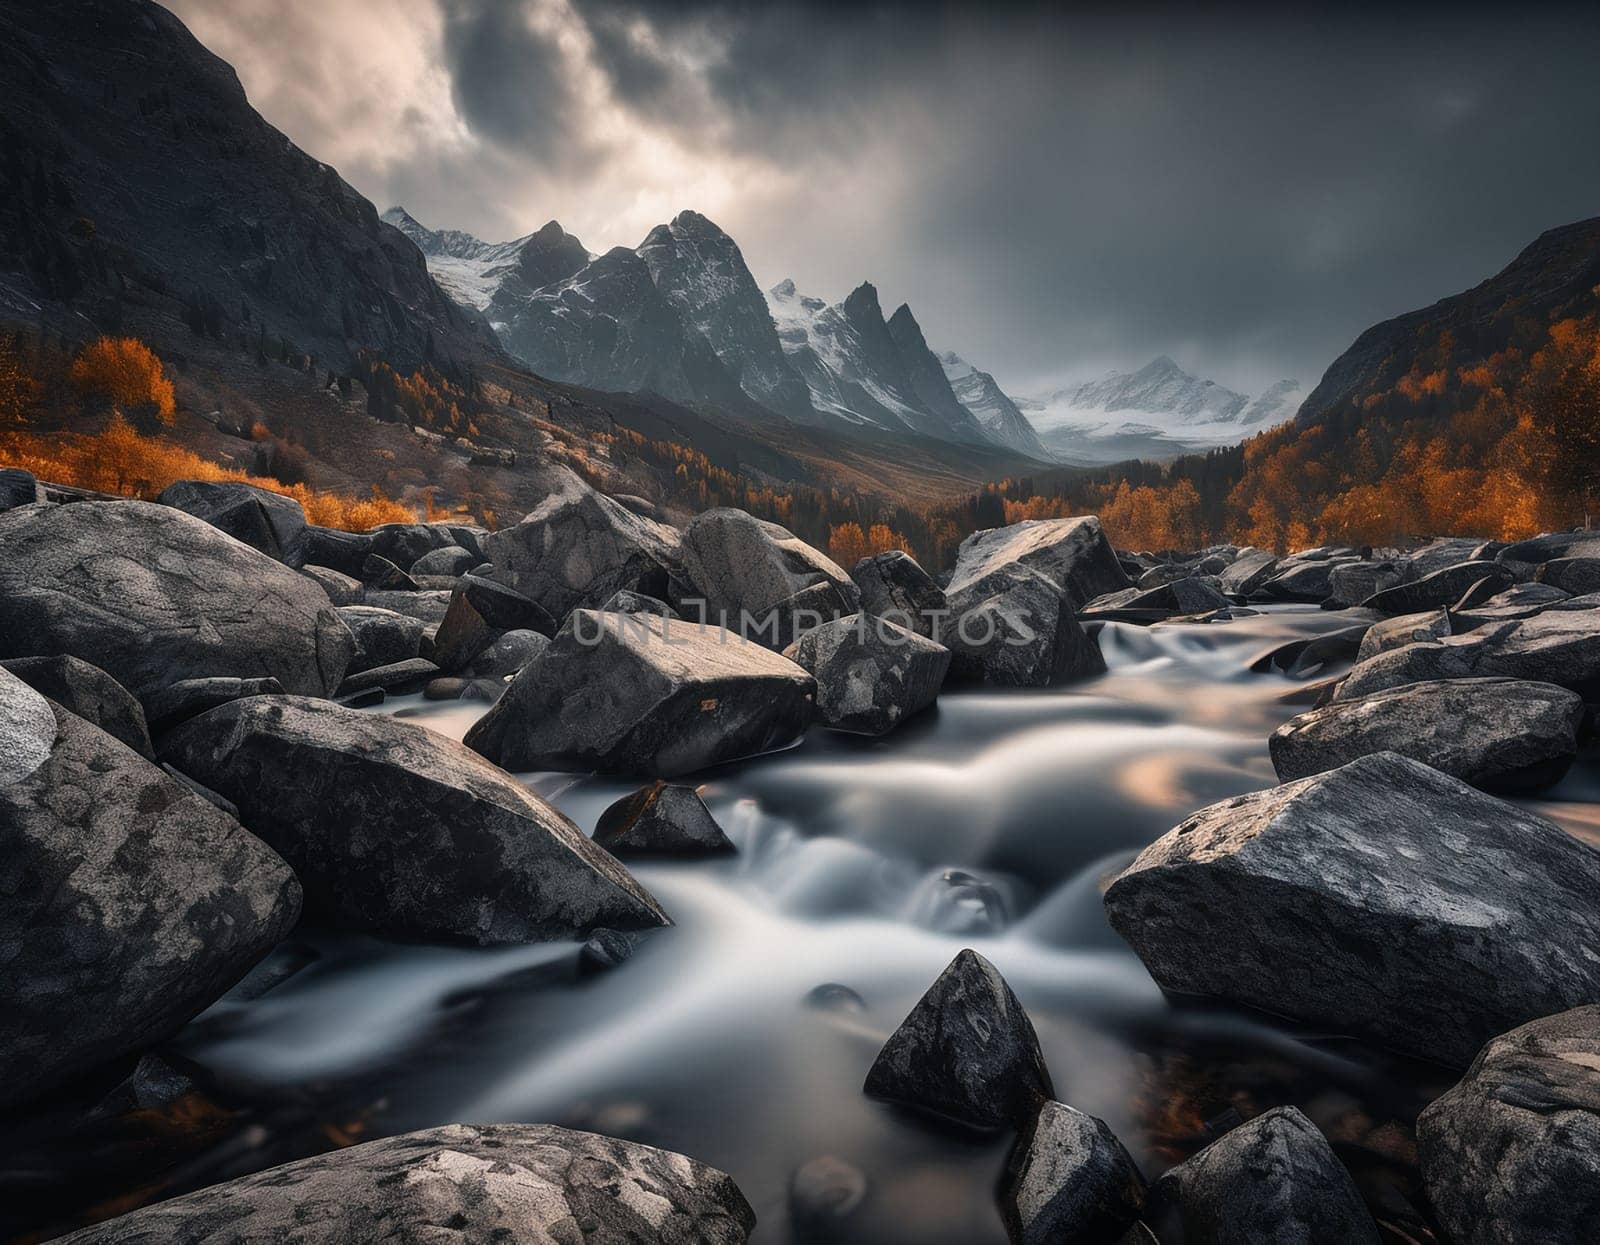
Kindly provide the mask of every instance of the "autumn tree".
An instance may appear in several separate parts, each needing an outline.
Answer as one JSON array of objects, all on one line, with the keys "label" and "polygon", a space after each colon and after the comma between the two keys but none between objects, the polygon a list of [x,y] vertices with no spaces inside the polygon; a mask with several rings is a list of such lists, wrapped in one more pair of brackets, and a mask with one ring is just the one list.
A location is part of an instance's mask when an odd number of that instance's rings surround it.
[{"label": "autumn tree", "polygon": [[161,424],[171,427],[175,414],[174,385],[166,378],[159,358],[136,338],[101,337],[84,348],[71,367],[71,380],[85,400],[107,403],[131,410],[150,409]]},{"label": "autumn tree", "polygon": [[36,395],[36,384],[24,369],[21,358],[9,339],[0,339],[0,427],[17,425],[22,422]]}]

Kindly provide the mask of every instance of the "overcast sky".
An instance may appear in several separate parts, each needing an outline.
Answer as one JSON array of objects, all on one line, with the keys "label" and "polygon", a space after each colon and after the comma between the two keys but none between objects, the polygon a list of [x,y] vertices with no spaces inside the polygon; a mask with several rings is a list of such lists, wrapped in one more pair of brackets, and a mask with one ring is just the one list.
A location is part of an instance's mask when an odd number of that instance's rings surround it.
[{"label": "overcast sky", "polygon": [[1287,374],[1310,384],[1367,324],[1460,290],[1491,274],[1543,229],[1600,213],[1600,10],[1440,7],[1399,14],[1342,5],[1335,13],[1140,8],[1138,13],[1053,6],[601,0],[165,0],[208,46],[234,64],[257,109],[304,148],[331,164],[382,208],[400,201],[425,223],[502,241],[556,218],[593,250],[639,242],[652,225],[694,207],[731,232],[763,287],[791,275],[803,290],[836,301],[864,278],[877,284],[886,310],[909,300],[936,348],[954,348],[1019,393],[1168,353],[1191,370],[1249,391]]}]

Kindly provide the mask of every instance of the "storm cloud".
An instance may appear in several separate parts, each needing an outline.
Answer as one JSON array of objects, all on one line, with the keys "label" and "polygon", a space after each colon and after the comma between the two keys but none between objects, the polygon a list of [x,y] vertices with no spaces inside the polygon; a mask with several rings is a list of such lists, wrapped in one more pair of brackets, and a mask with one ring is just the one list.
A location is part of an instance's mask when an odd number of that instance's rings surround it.
[{"label": "storm cloud", "polygon": [[731,232],[763,285],[792,276],[803,290],[834,300],[871,278],[888,306],[909,300],[936,347],[955,348],[1020,393],[1167,353],[1192,370],[1247,390],[1288,374],[1308,383],[1368,324],[1465,288],[1493,272],[1543,229],[1600,213],[1600,91],[1600,15],[1581,9],[1237,10],[1064,8],[1060,6],[587,0],[171,0],[199,37],[235,65],[259,110],[305,148],[334,164],[381,207],[401,201],[422,220],[500,240],[557,218],[594,250],[638,242],[652,225],[692,206]]}]

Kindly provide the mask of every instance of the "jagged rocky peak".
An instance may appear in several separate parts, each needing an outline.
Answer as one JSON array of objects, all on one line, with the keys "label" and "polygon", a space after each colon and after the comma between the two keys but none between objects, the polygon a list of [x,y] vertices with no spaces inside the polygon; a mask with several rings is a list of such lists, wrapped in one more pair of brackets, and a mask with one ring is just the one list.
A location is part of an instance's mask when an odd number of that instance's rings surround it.
[{"label": "jagged rocky peak", "polygon": [[1048,461],[1052,456],[1035,429],[1016,404],[1002,389],[991,374],[976,368],[953,351],[946,351],[939,356],[939,362],[957,399],[976,419],[991,440],[1033,457]]},{"label": "jagged rocky peak", "polygon": [[877,289],[870,281],[863,281],[842,301],[841,308],[852,320],[875,319],[883,322],[883,315]]},{"label": "jagged rocky peak", "polygon": [[461,259],[477,259],[493,247],[468,232],[456,230],[435,230],[421,223],[403,206],[395,205],[383,212],[381,218],[397,228],[418,245],[426,256],[446,256]]}]

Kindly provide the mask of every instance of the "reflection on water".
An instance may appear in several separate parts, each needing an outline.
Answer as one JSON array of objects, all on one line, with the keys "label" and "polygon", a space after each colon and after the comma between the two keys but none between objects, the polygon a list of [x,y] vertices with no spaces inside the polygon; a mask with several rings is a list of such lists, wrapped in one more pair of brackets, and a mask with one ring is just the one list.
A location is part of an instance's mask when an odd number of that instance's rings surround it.
[{"label": "reflection on water", "polygon": [[[865,1200],[827,1240],[877,1242],[1003,1242],[992,1195],[1008,1142],[950,1137],[862,1096],[859,1086],[879,1045],[961,946],[974,946],[998,965],[1034,1018],[1060,1098],[1108,1120],[1152,1177],[1239,1117],[1284,1102],[1299,1104],[1331,1135],[1383,1217],[1414,1225],[1410,1124],[1418,1108],[1452,1078],[1339,1039],[1226,1008],[1171,1004],[1103,919],[1101,886],[1145,845],[1199,806],[1272,783],[1265,737],[1294,711],[1289,678],[1249,673],[1250,664],[1278,644],[1346,626],[1338,614],[1290,608],[1228,623],[1142,628],[1109,624],[1099,637],[1111,670],[1091,682],[1044,692],[959,692],[887,741],[858,740],[816,731],[796,748],[706,774],[703,794],[740,854],[706,863],[641,865],[635,871],[677,923],[647,936],[619,969],[579,978],[572,944],[475,950],[404,946],[344,935],[303,934],[320,958],[255,1001],[224,1000],[186,1030],[180,1051],[214,1072],[230,1101],[275,1140],[212,1167],[193,1159],[192,1184],[326,1146],[306,1139],[307,1121],[367,1137],[454,1121],[558,1121],[680,1150],[732,1172],[758,1212],[758,1241],[789,1241],[788,1186],[794,1169],[824,1154],[854,1163],[868,1178]],[[529,775],[527,780],[588,830],[630,783],[567,775]],[[386,709],[458,739],[483,706],[394,701]],[[1593,809],[1571,805],[1568,825],[1594,834]],[[1581,767],[1563,788],[1593,797]]]}]

